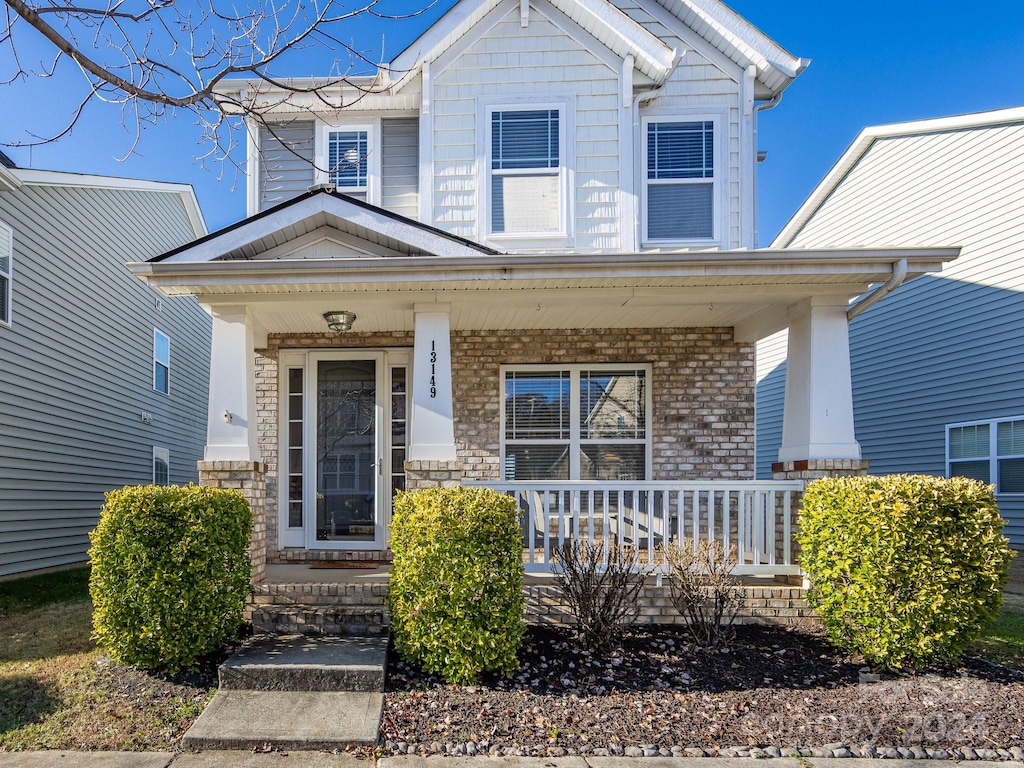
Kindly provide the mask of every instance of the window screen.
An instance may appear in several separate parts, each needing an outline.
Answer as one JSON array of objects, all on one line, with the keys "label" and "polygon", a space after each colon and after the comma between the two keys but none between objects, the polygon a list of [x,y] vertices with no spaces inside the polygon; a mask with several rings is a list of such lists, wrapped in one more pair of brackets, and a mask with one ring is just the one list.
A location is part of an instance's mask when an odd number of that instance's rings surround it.
[{"label": "window screen", "polygon": [[340,189],[345,191],[363,189],[367,187],[368,132],[361,131],[333,131],[328,134],[328,165],[330,181]]},{"label": "window screen", "polygon": [[555,109],[496,111],[491,114],[491,231],[496,233],[549,232],[559,230],[561,202],[560,180],[559,111]]},{"label": "window screen", "polygon": [[707,239],[714,237],[714,130],[712,121],[694,122],[650,122],[647,128],[647,238],[673,240]]},{"label": "window screen", "polygon": [[169,451],[166,449],[155,447],[153,449],[153,485],[169,485]]}]

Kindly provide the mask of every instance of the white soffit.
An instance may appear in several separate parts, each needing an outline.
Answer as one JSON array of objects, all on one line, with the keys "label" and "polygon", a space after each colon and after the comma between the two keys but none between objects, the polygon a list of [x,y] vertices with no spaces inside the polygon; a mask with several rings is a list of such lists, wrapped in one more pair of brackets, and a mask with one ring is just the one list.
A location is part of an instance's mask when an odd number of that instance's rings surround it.
[{"label": "white soffit", "polygon": [[1014,123],[1024,122],[1024,106],[1007,109],[869,127],[865,128],[841,156],[771,243],[771,248],[787,248],[808,221],[846,177],[877,140],[951,131],[985,128]]}]

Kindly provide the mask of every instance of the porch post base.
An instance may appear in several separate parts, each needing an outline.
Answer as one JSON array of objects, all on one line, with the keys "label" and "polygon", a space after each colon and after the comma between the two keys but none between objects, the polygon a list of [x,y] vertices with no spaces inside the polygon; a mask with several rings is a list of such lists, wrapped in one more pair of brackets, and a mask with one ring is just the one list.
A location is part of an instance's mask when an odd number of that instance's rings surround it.
[{"label": "porch post base", "polygon": [[406,489],[410,491],[430,488],[445,487],[459,487],[462,483],[462,462],[458,460],[407,460],[404,464],[406,479]]},{"label": "porch post base", "polygon": [[862,459],[808,459],[804,460],[776,462],[772,464],[773,480],[809,480],[827,477],[852,476],[863,476],[868,474],[869,461]]},{"label": "porch post base", "polygon": [[266,574],[267,547],[266,542],[267,532],[266,509],[266,465],[260,462],[244,461],[201,461],[197,463],[200,484],[212,488],[232,488],[240,490],[250,505],[253,515],[253,529],[249,549],[249,553],[252,564],[251,579],[254,585],[263,581]]}]

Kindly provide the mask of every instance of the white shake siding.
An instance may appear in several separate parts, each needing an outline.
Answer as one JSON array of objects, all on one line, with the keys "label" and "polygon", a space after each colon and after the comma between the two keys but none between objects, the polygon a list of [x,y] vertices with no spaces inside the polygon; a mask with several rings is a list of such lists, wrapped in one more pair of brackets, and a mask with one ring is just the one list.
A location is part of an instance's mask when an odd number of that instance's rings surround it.
[{"label": "white shake siding", "polygon": [[485,93],[489,99],[573,96],[575,134],[573,141],[575,185],[570,192],[574,210],[574,247],[579,253],[620,248],[618,199],[619,177],[619,75],[537,11],[531,8],[529,28],[521,28],[518,10],[509,14],[443,71],[433,73],[434,193],[434,224],[454,234],[481,239],[486,229],[477,219],[477,185],[487,169],[477,167],[478,135],[478,96]]},{"label": "white shake siding", "polygon": [[[944,474],[946,424],[1024,415],[1024,226],[1020,214],[1024,201],[1024,126],[1020,124],[878,139],[789,244],[793,247],[864,246],[962,246],[962,256],[938,275],[915,279],[851,324],[851,343],[857,435],[873,473],[909,471]],[[1007,533],[1018,547],[1024,547],[1024,497],[1001,494],[1000,507],[1008,521]],[[759,432],[759,455],[772,437]]]},{"label": "white shake siding", "polygon": [[[193,238],[180,197],[171,193],[29,185],[0,195],[0,219],[14,227],[14,311],[11,327],[0,327],[0,425],[0,572],[0,576],[85,561],[89,531],[95,526],[105,491],[122,485],[151,482],[154,445],[170,451],[170,480],[175,483],[194,482],[205,439],[210,320],[192,298],[164,298],[131,275],[124,265],[126,261],[147,259]],[[152,366],[154,327],[168,334],[171,341],[170,395],[154,392]]]}]

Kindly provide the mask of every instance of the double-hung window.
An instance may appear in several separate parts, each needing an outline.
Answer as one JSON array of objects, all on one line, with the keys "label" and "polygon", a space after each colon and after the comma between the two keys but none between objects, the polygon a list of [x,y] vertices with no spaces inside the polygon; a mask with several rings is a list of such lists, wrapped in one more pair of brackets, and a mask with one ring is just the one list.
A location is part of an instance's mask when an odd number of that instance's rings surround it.
[{"label": "double-hung window", "polygon": [[169,394],[170,354],[170,341],[168,336],[159,330],[154,330],[153,357],[153,389],[164,394]]},{"label": "double-hung window", "polygon": [[645,165],[644,180],[645,202],[643,238],[645,242],[676,242],[710,240],[715,239],[716,195],[716,175],[715,120],[652,119],[645,120]]},{"label": "double-hung window", "polygon": [[504,480],[585,480],[608,481],[645,480],[649,477],[650,434],[648,385],[650,373],[646,365],[571,365],[567,366],[505,366],[502,371],[505,404],[502,427],[502,455]]},{"label": "double-hung window", "polygon": [[489,123],[490,219],[489,224],[490,232],[497,235],[544,234],[560,233],[563,229],[563,168],[565,164],[562,136],[564,127],[560,107],[532,107],[526,108],[495,107],[489,111]]},{"label": "double-hung window", "polygon": [[1024,493],[1024,418],[1019,417],[951,426],[947,427],[947,475],[971,478],[994,484],[999,494]]},{"label": "double-hung window", "polygon": [[338,192],[372,203],[378,202],[380,169],[380,127],[378,122],[356,125],[320,125],[317,136],[317,151],[318,181],[334,185]]},{"label": "double-hung window", "polygon": [[13,233],[11,229],[0,221],[0,324],[11,324],[11,313],[13,273]]},{"label": "double-hung window", "polygon": [[154,485],[170,485],[169,470],[169,450],[164,448],[153,447],[153,456],[152,481]]}]

